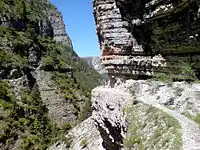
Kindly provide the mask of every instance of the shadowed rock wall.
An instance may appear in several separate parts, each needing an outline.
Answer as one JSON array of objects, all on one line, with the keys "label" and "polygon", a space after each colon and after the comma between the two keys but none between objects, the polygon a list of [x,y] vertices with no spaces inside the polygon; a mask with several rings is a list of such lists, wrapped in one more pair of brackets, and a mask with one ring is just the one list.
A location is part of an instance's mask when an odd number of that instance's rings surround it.
[{"label": "shadowed rock wall", "polygon": [[[97,29],[97,35],[98,35],[102,53],[101,58],[102,64],[104,64],[110,75],[119,76],[130,76],[141,77],[153,75],[153,70],[159,71],[158,66],[164,67],[166,62],[168,63],[167,67],[171,66],[169,62],[179,59],[192,63],[199,64],[200,41],[199,36],[200,26],[199,4],[200,2],[196,0],[165,0],[167,1],[159,0],[94,0],[93,4],[94,6],[94,13]],[[195,65],[194,69],[197,73],[199,65]]]}]

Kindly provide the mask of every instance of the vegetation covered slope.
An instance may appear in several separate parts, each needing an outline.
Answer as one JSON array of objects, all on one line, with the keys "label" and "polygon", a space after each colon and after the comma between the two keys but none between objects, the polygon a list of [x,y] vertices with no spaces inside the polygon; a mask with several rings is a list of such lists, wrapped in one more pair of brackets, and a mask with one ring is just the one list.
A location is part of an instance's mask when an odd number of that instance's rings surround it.
[{"label": "vegetation covered slope", "polygon": [[[90,93],[91,89],[100,83],[101,77],[97,72],[90,68],[88,66],[73,50],[71,45],[54,41],[55,31],[53,27],[54,19],[52,15],[59,19],[59,14],[57,9],[52,4],[46,0],[0,0],[0,89],[2,90],[0,93],[0,149],[9,149],[13,148],[20,149],[46,149],[48,145],[62,138],[62,134],[70,128],[71,128],[71,124],[77,123],[91,115],[91,110]],[[72,105],[71,112],[76,116],[72,122],[67,122],[58,128],[54,125],[55,121],[49,114],[49,106],[41,95],[41,89],[44,87],[38,87],[39,85],[36,75],[38,71],[50,73],[51,79],[55,84],[56,93],[61,97],[64,102],[58,105],[57,109],[63,105]]]},{"label": "vegetation covered slope", "polygon": [[127,108],[127,111],[129,127],[127,132],[127,136],[124,140],[124,145],[125,149],[129,150],[134,149],[142,150],[144,149],[148,150],[157,149],[163,150],[167,149],[174,150],[180,149],[182,144],[181,134],[179,122],[175,119],[167,114],[151,106],[146,105],[141,103],[139,103],[134,105],[130,108]]},{"label": "vegetation covered slope", "polygon": [[24,92],[26,91],[21,92],[21,97],[22,95],[21,101],[16,100],[16,97],[12,93],[12,89],[8,85],[8,83],[4,81],[0,81],[0,134],[0,149],[13,149],[11,148],[20,149],[36,149],[40,150],[48,148],[49,145],[52,144],[58,140],[65,140],[66,143],[70,141],[70,140],[64,137],[63,131],[57,128],[49,119],[47,115],[48,111],[46,107],[42,101],[41,102],[40,94],[36,87],[30,93]]}]

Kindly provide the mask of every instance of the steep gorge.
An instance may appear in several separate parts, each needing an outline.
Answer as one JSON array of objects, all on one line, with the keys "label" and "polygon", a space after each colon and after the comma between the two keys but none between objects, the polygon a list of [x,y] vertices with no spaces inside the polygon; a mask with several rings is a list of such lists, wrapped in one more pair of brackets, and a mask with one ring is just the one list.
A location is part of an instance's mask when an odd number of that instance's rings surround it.
[{"label": "steep gorge", "polygon": [[[129,149],[138,150],[142,149],[155,150],[199,149],[200,102],[200,87],[199,83],[173,82],[173,80],[189,80],[196,80],[199,76],[199,2],[195,0],[166,0],[94,0],[94,12],[99,40],[102,52],[101,61],[107,70],[110,78],[110,85],[96,87],[100,82],[101,76],[95,72],[92,68],[75,53],[71,41],[66,32],[61,13],[48,1],[24,0],[12,1],[0,0],[0,81],[0,149],[22,149],[77,150],[81,149],[90,150],[112,150]],[[166,76],[173,77],[169,81],[161,82],[156,80],[160,77],[150,80],[123,80],[128,78],[143,79],[155,76],[157,72],[162,73]],[[92,99],[92,108],[90,99]]]},{"label": "steep gorge", "polygon": [[79,57],[73,49],[71,41],[66,32],[62,16],[58,9],[47,0],[43,0],[39,1],[35,0],[0,0],[0,149],[6,150],[15,149],[46,149],[52,144],[60,140],[65,142],[69,146],[70,140],[63,135],[71,128],[91,115],[91,110],[90,91],[101,82],[101,76],[94,70],[89,67],[86,62]]}]

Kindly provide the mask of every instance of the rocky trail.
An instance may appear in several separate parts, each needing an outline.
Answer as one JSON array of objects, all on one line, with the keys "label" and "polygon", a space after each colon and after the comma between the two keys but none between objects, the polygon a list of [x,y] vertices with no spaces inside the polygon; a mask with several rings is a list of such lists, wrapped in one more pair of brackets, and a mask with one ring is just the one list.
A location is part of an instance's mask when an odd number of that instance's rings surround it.
[{"label": "rocky trail", "polygon": [[[193,121],[176,111],[174,110],[172,110],[158,103],[160,102],[150,97],[147,97],[143,95],[142,96],[140,95],[141,93],[139,92],[135,95],[137,99],[138,100],[148,105],[150,105],[161,110],[162,111],[168,114],[179,121],[180,125],[183,128],[181,129],[182,135],[182,140],[183,144],[182,146],[182,150],[200,150],[200,129],[198,125]],[[134,97],[128,92],[127,87],[119,86],[118,87],[112,88],[98,88],[98,91],[101,91],[102,95],[106,95],[107,99],[109,97],[114,97],[116,103],[117,103],[116,100],[122,98],[117,98],[118,95],[122,95],[123,99],[126,99],[126,104]],[[112,103],[110,100],[109,103]],[[111,95],[113,96],[108,96]],[[126,97],[128,96],[129,98]]]},{"label": "rocky trail", "polygon": [[[124,84],[119,85],[115,88],[119,88],[121,92],[128,93],[126,92],[131,92],[130,89],[133,89],[135,98],[139,101],[152,106],[159,109],[164,112],[168,114],[174,118],[177,119],[180,124],[180,126],[183,128],[181,129],[182,135],[182,140],[183,144],[182,146],[182,150],[200,150],[200,129],[198,125],[193,121],[183,115],[179,112],[173,109],[173,110],[166,107],[160,103],[160,101],[155,98],[156,96],[151,93],[152,88],[151,90],[147,85],[149,84],[143,84],[143,80],[139,85],[136,81],[129,81]],[[198,91],[200,90],[198,89],[197,89]],[[133,97],[133,95],[130,96]]]},{"label": "rocky trail", "polygon": [[185,150],[200,150],[200,129],[197,124],[193,121],[187,118],[174,110],[171,110],[159,104],[154,101],[151,101],[151,99],[142,99],[141,101],[146,104],[150,105],[159,109],[168,114],[174,118],[178,120],[182,128],[182,135],[183,145],[182,149]]}]

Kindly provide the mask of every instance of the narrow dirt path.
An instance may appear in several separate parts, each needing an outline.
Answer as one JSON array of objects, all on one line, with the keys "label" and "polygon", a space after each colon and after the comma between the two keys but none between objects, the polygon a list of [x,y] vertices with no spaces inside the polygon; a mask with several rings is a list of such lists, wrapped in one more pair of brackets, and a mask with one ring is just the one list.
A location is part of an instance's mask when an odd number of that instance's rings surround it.
[{"label": "narrow dirt path", "polygon": [[182,149],[185,150],[200,150],[200,129],[198,125],[193,121],[187,118],[183,115],[182,115],[174,110],[171,110],[157,103],[155,102],[157,101],[151,101],[151,99],[139,99],[144,103],[150,105],[159,109],[168,114],[174,118],[178,120],[182,128],[182,136],[183,144]]}]

